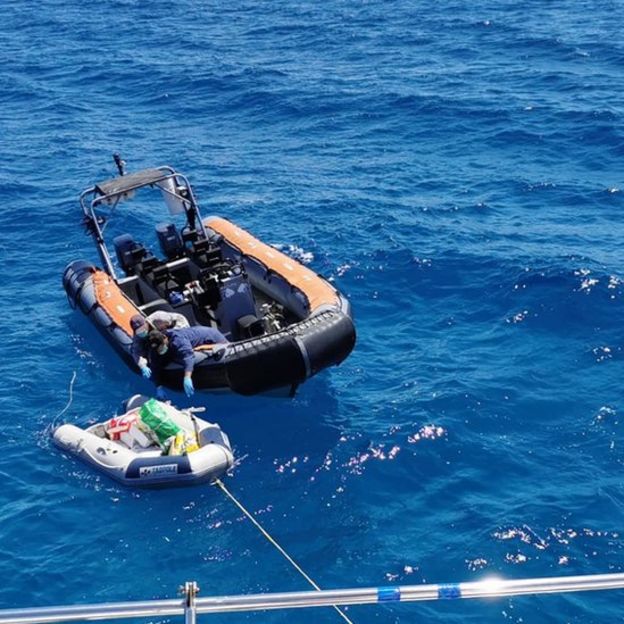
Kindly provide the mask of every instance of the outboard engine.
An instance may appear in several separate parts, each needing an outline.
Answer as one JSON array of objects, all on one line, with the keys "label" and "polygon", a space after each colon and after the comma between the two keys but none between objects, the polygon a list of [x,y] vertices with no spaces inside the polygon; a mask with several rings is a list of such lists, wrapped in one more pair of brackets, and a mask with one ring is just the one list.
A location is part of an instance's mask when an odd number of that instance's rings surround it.
[{"label": "outboard engine", "polygon": [[174,223],[161,223],[156,226],[156,231],[161,249],[166,258],[170,260],[181,257],[184,253],[184,247],[181,235],[178,232]]},{"label": "outboard engine", "polygon": [[131,235],[127,234],[117,236],[113,240],[114,246],[119,263],[121,267],[127,275],[131,274],[135,266],[146,254],[145,248],[134,240]]}]

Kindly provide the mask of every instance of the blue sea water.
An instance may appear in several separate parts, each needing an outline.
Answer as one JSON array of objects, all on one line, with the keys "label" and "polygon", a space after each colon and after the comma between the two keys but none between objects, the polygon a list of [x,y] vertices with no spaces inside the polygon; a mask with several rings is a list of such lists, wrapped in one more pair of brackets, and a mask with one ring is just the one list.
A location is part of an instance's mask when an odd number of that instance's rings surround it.
[{"label": "blue sea water", "polygon": [[[80,227],[79,192],[115,172],[110,154],[119,150],[132,170],[168,163],[189,175],[205,214],[222,214],[334,281],[353,303],[359,340],[348,360],[305,383],[294,400],[201,395],[196,400],[229,433],[240,461],[226,484],[322,588],[431,583],[623,571],[624,562],[623,330],[624,296],[622,161],[624,154],[624,8],[620,2],[412,1],[250,2],[111,0],[103,3],[6,0],[3,6],[0,82],[0,210],[2,452],[0,456],[0,608],[171,597],[185,580],[197,579],[203,596],[308,589],[305,582],[217,489],[208,486],[170,491],[131,491],[112,482],[51,446],[50,431],[72,395],[64,420],[81,424],[112,414],[123,398],[150,386],[125,368],[94,330],[68,307],[61,285],[61,270],[74,258],[96,259],[95,249]],[[619,592],[348,608],[353,622],[624,622]],[[327,610],[212,616],[210,621],[338,622],[337,613]]]}]

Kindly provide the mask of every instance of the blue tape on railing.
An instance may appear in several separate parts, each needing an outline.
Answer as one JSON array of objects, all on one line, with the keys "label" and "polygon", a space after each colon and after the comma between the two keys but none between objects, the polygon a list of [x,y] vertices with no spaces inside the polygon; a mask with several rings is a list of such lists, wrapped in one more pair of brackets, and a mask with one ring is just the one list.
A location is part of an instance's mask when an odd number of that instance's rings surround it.
[{"label": "blue tape on railing", "polygon": [[448,584],[444,585],[440,585],[438,588],[438,599],[457,599],[461,598],[461,587],[457,584]]},{"label": "blue tape on railing", "polygon": [[378,588],[378,602],[393,601],[400,601],[401,598],[400,589],[399,587],[387,587],[383,588]]}]

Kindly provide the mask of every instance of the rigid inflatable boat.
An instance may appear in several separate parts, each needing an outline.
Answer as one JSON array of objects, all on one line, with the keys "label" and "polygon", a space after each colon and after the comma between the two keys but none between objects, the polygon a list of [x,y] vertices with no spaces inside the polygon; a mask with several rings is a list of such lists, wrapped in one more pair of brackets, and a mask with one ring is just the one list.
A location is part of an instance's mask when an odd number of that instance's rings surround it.
[{"label": "rigid inflatable boat", "polygon": [[[166,166],[125,174],[122,160],[115,157],[120,175],[85,190],[80,197],[86,228],[95,240],[102,266],[83,260],[71,262],[64,271],[63,282],[70,304],[83,312],[134,370],[138,370],[130,354],[132,339],[130,320],[137,312],[146,316],[155,311],[177,312],[185,316],[190,324],[217,327],[229,341],[227,347],[214,352],[209,349],[196,350],[193,380],[196,389],[228,389],[246,396],[285,387],[293,394],[299,384],[325,368],[338,364],[348,356],[355,344],[355,331],[349,303],[329,282],[284,253],[262,242],[243,229],[221,217],[202,218],[193,190],[186,177]],[[113,237],[114,255],[110,254],[103,235],[115,216],[120,217],[119,203],[145,194],[149,202],[150,193],[162,206],[167,219],[150,232],[159,253],[152,253],[150,241],[136,239],[124,231]],[[163,384],[177,390],[182,387],[183,368],[172,362],[164,372]],[[141,223],[142,214],[129,212],[123,225]],[[153,214],[153,202],[142,205]]]},{"label": "rigid inflatable boat", "polygon": [[[197,408],[179,410],[168,404],[153,400],[149,404],[147,396],[136,395],[125,402],[122,414],[112,419],[94,424],[84,429],[71,424],[63,424],[53,431],[53,441],[59,447],[86,462],[115,480],[126,485],[144,487],[190,485],[213,480],[219,477],[233,465],[233,455],[228,437],[217,424],[210,423],[196,416]],[[184,441],[192,440],[192,446],[173,449],[175,438],[169,444],[169,448],[164,450],[156,437],[151,437],[136,425],[141,416],[141,410],[150,404],[164,413],[170,425],[178,429],[178,437]]]}]

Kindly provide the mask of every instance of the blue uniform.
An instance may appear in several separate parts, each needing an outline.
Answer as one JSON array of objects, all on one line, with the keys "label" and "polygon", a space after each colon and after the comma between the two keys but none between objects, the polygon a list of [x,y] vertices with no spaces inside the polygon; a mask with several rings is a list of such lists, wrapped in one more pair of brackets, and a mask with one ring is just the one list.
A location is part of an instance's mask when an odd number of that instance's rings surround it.
[{"label": "blue uniform", "polygon": [[[172,312],[162,311],[156,311],[146,317],[146,321],[150,329],[153,328],[162,331],[172,329],[189,328],[188,320],[181,314]],[[141,337],[134,334],[131,346],[131,354],[135,363],[141,365],[140,359],[148,360],[149,352],[149,346],[145,337]]]},{"label": "blue uniform", "polygon": [[228,341],[220,331],[214,328],[201,326],[194,326],[189,328],[168,330],[164,332],[168,339],[168,350],[166,354],[160,356],[152,350],[150,354],[150,361],[153,370],[155,383],[159,385],[162,368],[172,361],[183,364],[185,372],[192,372],[194,365],[194,354],[193,349],[202,345],[218,343],[227,343]]},{"label": "blue uniform", "polygon": [[131,347],[131,354],[133,359],[135,363],[139,364],[139,360],[142,358],[146,360],[148,359],[148,355],[149,347],[145,338],[142,338],[134,334]]}]

